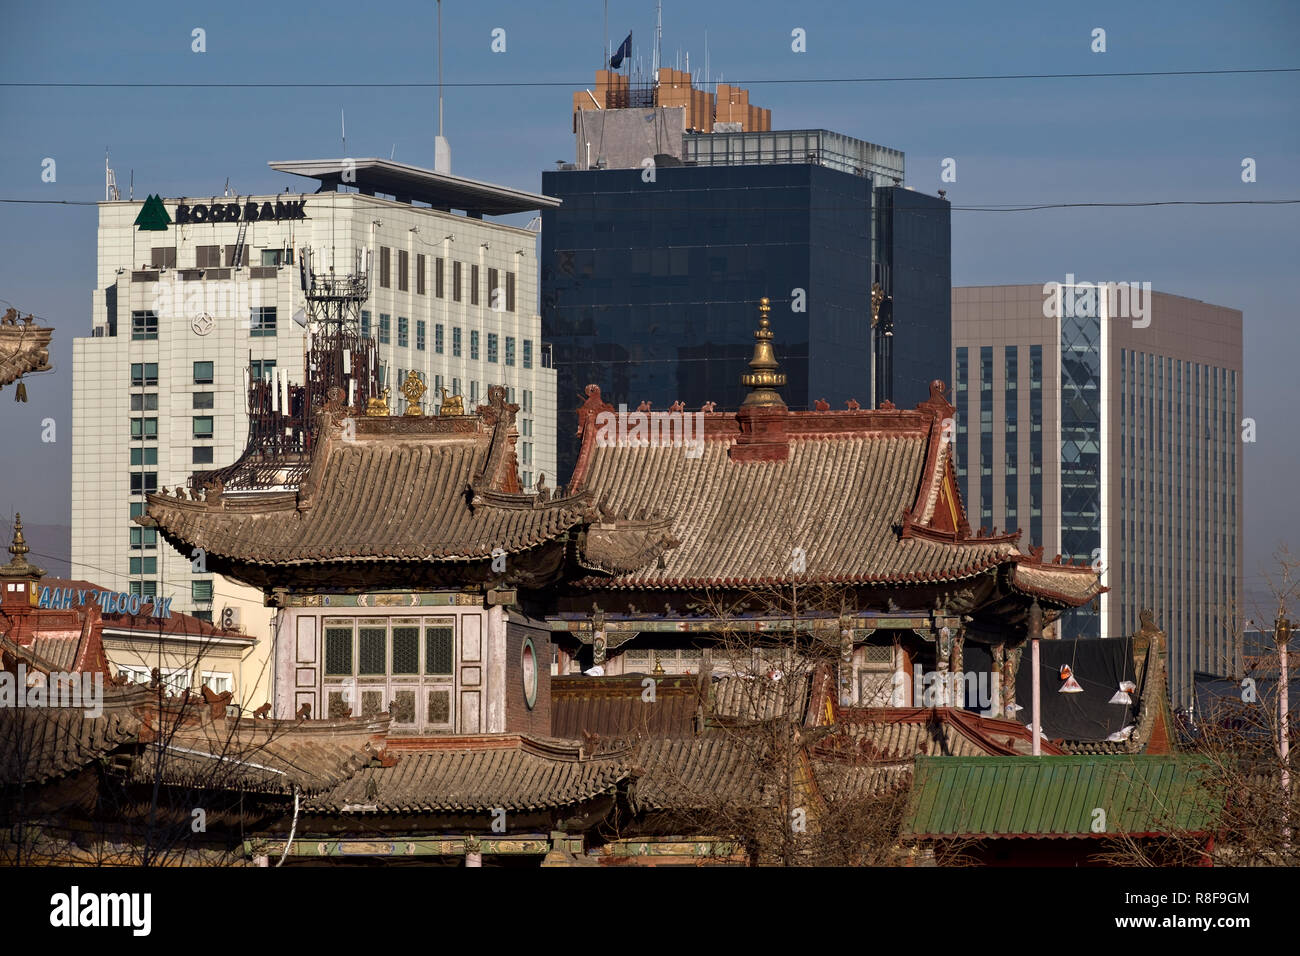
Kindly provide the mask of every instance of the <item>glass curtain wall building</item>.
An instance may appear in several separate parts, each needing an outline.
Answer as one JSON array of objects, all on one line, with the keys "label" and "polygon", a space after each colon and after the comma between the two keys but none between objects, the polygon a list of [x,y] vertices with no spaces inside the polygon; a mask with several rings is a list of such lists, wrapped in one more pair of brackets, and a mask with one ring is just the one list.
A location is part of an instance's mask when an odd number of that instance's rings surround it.
[{"label": "glass curtain wall building", "polygon": [[1046,557],[1096,565],[1109,589],[1095,604],[1064,615],[1056,629],[1059,637],[1116,637],[1137,631],[1141,609],[1151,608],[1169,637],[1171,687],[1178,704],[1190,702],[1192,672],[1235,673],[1241,617],[1241,473],[1242,317],[1239,311],[1162,293],[1100,296],[1096,309],[1054,304],[1044,285],[954,288],[953,292],[953,357],[958,477],[973,524],[1022,531],[1021,547],[1043,546]]}]

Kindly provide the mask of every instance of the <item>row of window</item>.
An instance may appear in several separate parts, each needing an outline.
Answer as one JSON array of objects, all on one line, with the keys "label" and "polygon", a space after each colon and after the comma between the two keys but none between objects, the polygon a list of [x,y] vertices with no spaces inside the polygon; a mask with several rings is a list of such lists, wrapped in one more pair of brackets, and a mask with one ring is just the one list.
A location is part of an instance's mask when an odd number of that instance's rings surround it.
[{"label": "row of window", "polygon": [[[200,245],[195,247],[195,268],[223,268],[222,245]],[[173,269],[177,267],[177,250],[175,246],[151,248],[150,267],[156,269]],[[293,263],[292,249],[264,249],[259,251],[259,262],[264,267],[277,266]],[[231,244],[224,247],[224,267],[230,268],[235,265],[235,245]],[[239,265],[244,266],[249,265],[250,249],[246,244],[242,250]]]},{"label": "row of window", "polygon": [[[274,337],[277,333],[277,311],[275,306],[269,307],[255,307],[250,310],[249,335],[253,337]],[[158,314],[154,311],[138,310],[131,312],[132,324],[132,340],[157,340],[159,328]]]},{"label": "row of window", "polygon": [[[514,312],[516,307],[516,273],[506,271],[502,285],[500,270],[489,267],[486,271],[486,290],[488,303],[494,311]],[[380,246],[379,267],[379,287],[392,288],[395,270],[398,291],[410,291],[410,254],[405,250],[397,250],[396,269],[393,268],[393,249]],[[468,272],[469,305],[480,305],[480,266],[470,263],[467,270],[463,262],[452,260],[451,267],[452,301],[461,302],[465,291],[464,274]],[[442,257],[433,257],[433,290],[436,298],[445,298],[445,284],[446,264]],[[427,255],[416,254],[415,291],[419,296],[427,294],[426,275]]]},{"label": "row of window", "polygon": [[[131,363],[131,387],[156,387],[158,383],[158,363]],[[214,384],[214,361],[195,361],[193,365],[193,384]]]},{"label": "row of window", "polygon": [[[375,336],[380,344],[393,344],[393,328],[391,314],[380,313]],[[410,331],[408,317],[398,316],[396,326],[396,346],[403,348],[410,348]],[[498,364],[500,356],[500,338],[497,333],[487,333],[486,361]],[[445,354],[445,329],[442,323],[434,323],[434,353]],[[516,366],[516,337],[505,336],[505,366]],[[417,351],[426,351],[426,321],[416,320],[415,347]],[[480,332],[471,329],[469,339],[469,359],[480,360]],[[525,339],[522,343],[522,368],[529,369],[533,368],[533,341]],[[462,357],[462,330],[458,327],[452,327],[452,357]],[[370,336],[372,332],[372,314],[364,309],[361,314],[361,335]]]}]

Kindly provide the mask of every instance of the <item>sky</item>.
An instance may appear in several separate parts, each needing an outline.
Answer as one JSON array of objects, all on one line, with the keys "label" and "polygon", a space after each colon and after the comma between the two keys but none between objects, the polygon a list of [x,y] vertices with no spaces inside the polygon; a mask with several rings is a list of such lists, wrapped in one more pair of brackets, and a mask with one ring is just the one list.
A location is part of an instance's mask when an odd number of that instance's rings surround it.
[{"label": "sky", "polygon": [[[1300,549],[1300,506],[1293,488],[1300,424],[1297,419],[1295,282],[1300,205],[1222,205],[981,212],[960,207],[1009,204],[1300,199],[1300,73],[969,80],[903,80],[909,77],[1275,69],[1300,67],[1300,7],[1293,2],[954,2],[877,3],[667,0],[663,5],[663,64],[689,52],[692,71],[708,66],[712,78],[750,87],[752,103],[772,109],[773,128],[827,128],[905,151],[908,184],[929,193],[945,187],[953,204],[952,252],[954,285],[1124,279],[1244,312],[1245,414],[1256,421],[1256,442],[1244,446],[1245,572],[1248,592],[1264,591],[1279,545]],[[7,52],[0,62],[0,199],[67,202],[0,202],[0,304],[34,313],[55,327],[52,373],[27,378],[30,404],[14,404],[12,387],[0,394],[0,511],[33,523],[68,524],[70,511],[72,338],[88,334],[95,272],[96,207],[104,192],[104,150],[109,148],[121,193],[191,195],[271,193],[303,181],[270,171],[267,160],[341,156],[340,111],[346,115],[348,153],[432,166],[437,119],[435,5],[431,0],[393,0],[375,5],[329,0],[302,5],[235,2],[214,7],[160,2],[30,4],[0,0]],[[447,0],[443,5],[445,128],[457,174],[533,191],[556,160],[572,161],[571,91],[590,86],[605,45],[601,0],[548,0],[544,3]],[[648,71],[655,18],[653,0],[613,0],[608,5],[610,46],[633,33],[633,54]],[[940,182],[942,162],[955,159],[956,182]],[[56,441],[40,441],[46,418],[56,421]],[[1255,183],[1241,180],[1245,158],[1255,160]],[[55,182],[41,180],[46,158],[55,160]],[[1105,30],[1105,52],[1094,52],[1096,29]],[[803,31],[805,50],[793,50],[795,30]]]}]

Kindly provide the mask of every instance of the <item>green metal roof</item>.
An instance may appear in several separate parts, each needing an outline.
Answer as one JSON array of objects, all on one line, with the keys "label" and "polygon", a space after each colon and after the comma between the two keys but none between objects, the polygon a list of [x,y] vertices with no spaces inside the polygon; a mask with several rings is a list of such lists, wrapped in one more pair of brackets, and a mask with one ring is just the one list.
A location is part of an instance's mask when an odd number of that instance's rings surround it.
[{"label": "green metal roof", "polygon": [[1206,786],[1203,765],[1194,758],[1173,756],[1088,755],[1027,757],[917,757],[905,831],[915,837],[1096,837],[1119,834],[1199,833],[1211,829],[1219,806]]}]

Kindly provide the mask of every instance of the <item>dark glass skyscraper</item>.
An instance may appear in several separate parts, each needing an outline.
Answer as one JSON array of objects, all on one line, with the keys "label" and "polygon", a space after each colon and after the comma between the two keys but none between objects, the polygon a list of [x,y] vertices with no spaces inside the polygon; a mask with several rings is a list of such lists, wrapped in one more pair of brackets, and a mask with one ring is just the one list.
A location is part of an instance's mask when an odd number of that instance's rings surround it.
[{"label": "dark glass skyscraper", "polygon": [[945,377],[951,356],[948,203],[907,190],[877,186],[870,172],[845,172],[816,162],[767,161],[741,165],[666,165],[653,169],[560,170],[543,174],[543,193],[563,200],[560,208],[543,211],[541,307],[544,337],[552,344],[557,377],[559,476],[566,482],[576,458],[576,411],[587,383],[599,384],[606,401],[664,409],[679,399],[691,410],[713,400],[721,409],[738,407],[746,394],[739,381],[751,353],[752,318],[757,299],[768,295],[779,358],[790,383],[783,393],[792,408],[808,407],[823,397],[835,408],[850,399],[872,404],[871,286],[876,280],[894,300],[894,377],[891,398],[903,408],[928,397],[928,381]]}]

